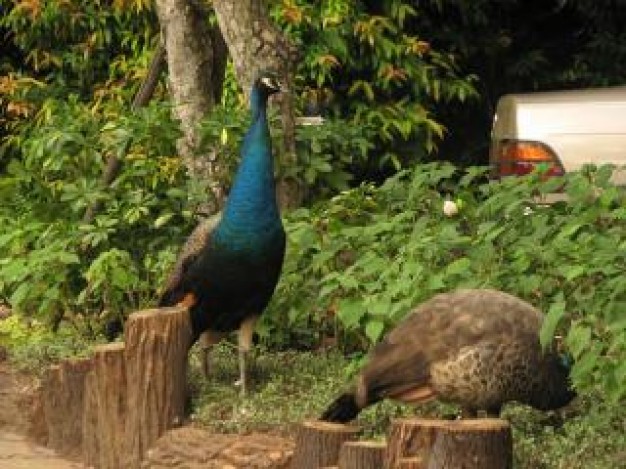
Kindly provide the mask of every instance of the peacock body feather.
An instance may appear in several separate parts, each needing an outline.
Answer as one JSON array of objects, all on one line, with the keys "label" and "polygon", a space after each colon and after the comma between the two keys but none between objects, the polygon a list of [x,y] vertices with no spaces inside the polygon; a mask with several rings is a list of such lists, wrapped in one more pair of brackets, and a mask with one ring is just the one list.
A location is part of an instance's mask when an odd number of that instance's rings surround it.
[{"label": "peacock body feather", "polygon": [[327,409],[322,418],[331,421],[348,421],[355,417],[361,409],[378,401],[388,398],[410,403],[418,403],[433,399],[459,404],[466,415],[473,416],[479,409],[491,414],[498,414],[503,404],[509,401],[518,401],[542,410],[556,409],[569,403],[575,395],[569,384],[569,368],[555,350],[543,351],[539,342],[539,333],[543,317],[539,311],[519,298],[496,290],[476,289],[458,291],[437,295],[416,308],[373,349],[366,364],[360,373],[354,390],[341,396]]}]

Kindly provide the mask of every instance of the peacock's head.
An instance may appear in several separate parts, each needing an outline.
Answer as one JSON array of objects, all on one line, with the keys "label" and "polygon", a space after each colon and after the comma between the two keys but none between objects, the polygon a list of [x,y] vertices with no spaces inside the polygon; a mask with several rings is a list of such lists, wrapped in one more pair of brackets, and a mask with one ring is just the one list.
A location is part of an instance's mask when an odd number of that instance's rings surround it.
[{"label": "peacock's head", "polygon": [[537,408],[543,410],[551,410],[558,409],[567,405],[575,398],[577,394],[572,384],[570,374],[574,363],[572,355],[566,350],[561,336],[555,336],[552,347],[544,356],[543,367],[539,374],[542,384],[542,392],[534,396],[535,401],[533,405]]},{"label": "peacock's head", "polygon": [[257,75],[257,77],[254,82],[253,87],[257,88],[267,96],[274,94],[283,90],[284,86],[279,76],[276,72],[265,70],[261,70]]}]

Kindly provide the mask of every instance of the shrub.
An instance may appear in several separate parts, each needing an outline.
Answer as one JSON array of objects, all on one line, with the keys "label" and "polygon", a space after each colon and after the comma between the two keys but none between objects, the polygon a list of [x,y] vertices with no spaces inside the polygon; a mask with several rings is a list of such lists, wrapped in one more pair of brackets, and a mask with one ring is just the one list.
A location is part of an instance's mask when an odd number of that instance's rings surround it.
[{"label": "shrub", "polygon": [[[602,387],[610,399],[617,401],[625,395],[626,349],[624,311],[626,304],[626,242],[623,236],[626,223],[626,194],[609,182],[610,168],[591,169],[560,179],[545,180],[539,175],[482,183],[486,169],[472,168],[461,174],[451,165],[432,164],[396,175],[378,189],[368,184],[343,193],[314,208],[296,211],[288,218],[288,253],[284,272],[262,330],[267,342],[289,341],[311,343],[318,341],[317,331],[336,336],[345,349],[361,348],[379,340],[382,334],[416,305],[437,293],[463,287],[494,287],[517,295],[542,309],[547,315],[541,338],[545,342],[557,329],[566,332],[566,341],[576,361],[573,378],[580,388]],[[537,198],[563,188],[570,200],[547,206],[537,203]],[[447,193],[453,191],[461,212],[455,217],[445,217],[442,208]]]}]

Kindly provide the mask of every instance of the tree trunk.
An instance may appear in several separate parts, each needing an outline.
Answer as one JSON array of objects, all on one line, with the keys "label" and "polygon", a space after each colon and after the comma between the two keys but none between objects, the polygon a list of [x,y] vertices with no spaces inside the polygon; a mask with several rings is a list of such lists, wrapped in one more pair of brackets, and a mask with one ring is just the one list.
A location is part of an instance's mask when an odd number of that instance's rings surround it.
[{"label": "tree trunk", "polygon": [[125,340],[126,380],[128,392],[128,409],[126,419],[126,435],[129,457],[128,466],[137,468],[147,449],[168,429],[182,424],[184,416],[184,408],[186,393],[186,376],[187,354],[191,344],[191,329],[189,315],[187,309],[175,307],[138,312],[131,314],[126,325]]},{"label": "tree trunk", "polygon": [[296,435],[296,446],[291,467],[294,469],[316,469],[326,466],[331,466],[337,464],[341,447],[344,442],[354,440],[359,431],[358,427],[319,421],[308,421],[303,423],[298,427]]},{"label": "tree trunk", "polygon": [[199,137],[197,126],[201,120],[215,105],[221,96],[226,60],[226,50],[222,37],[216,29],[211,29],[208,20],[208,11],[201,1],[195,0],[156,0],[156,10],[161,26],[166,50],[169,75],[169,86],[173,101],[175,114],[180,121],[183,136],[178,143],[178,150],[183,159],[191,177],[204,183],[215,199],[208,212],[216,212],[221,203],[225,193],[219,182],[223,167],[215,156],[199,154]]},{"label": "tree trunk", "polygon": [[113,343],[105,345],[97,346],[94,351],[93,362],[93,369],[89,372],[85,385],[85,402],[83,426],[83,460],[86,466],[101,469],[115,469],[124,467],[124,459],[127,453],[126,446],[125,423],[127,412],[127,399],[126,372],[124,358],[124,343]]},{"label": "tree trunk", "polygon": [[69,359],[50,367],[44,376],[42,385],[43,391],[43,405],[47,428],[48,440],[48,447],[52,448],[64,455],[72,457],[79,457],[82,452],[83,428],[84,385],[86,376],[91,367],[91,359]]},{"label": "tree trunk", "polygon": [[418,469],[453,469],[461,467],[465,469],[506,469],[512,467],[512,441],[510,425],[503,419],[474,419],[450,421],[421,419],[399,419],[392,422],[389,435],[385,467],[390,468],[408,467]]},{"label": "tree trunk", "polygon": [[[298,58],[298,51],[288,40],[271,22],[263,0],[213,0],[212,4],[234,65],[238,81],[247,96],[252,82],[259,70],[272,69],[280,74],[288,89],[279,95],[283,129],[283,146],[281,166],[294,166],[296,161],[294,101],[292,80],[294,65]],[[302,190],[295,181],[284,178],[278,181],[278,197],[282,208],[299,206],[302,198]]]},{"label": "tree trunk", "polygon": [[340,449],[338,469],[379,469],[383,467],[386,448],[386,443],[382,442],[366,441],[358,441],[344,443]]}]

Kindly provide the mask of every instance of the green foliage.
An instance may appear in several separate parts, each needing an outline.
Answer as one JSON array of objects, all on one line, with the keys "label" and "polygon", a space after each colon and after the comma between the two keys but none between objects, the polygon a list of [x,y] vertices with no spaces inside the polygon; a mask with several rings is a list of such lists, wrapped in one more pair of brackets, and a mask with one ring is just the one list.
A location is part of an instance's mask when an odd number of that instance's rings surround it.
[{"label": "green foliage", "polygon": [[[613,403],[625,398],[624,364],[626,356],[623,311],[626,304],[626,280],[623,275],[626,264],[626,246],[623,236],[626,228],[625,193],[609,183],[610,168],[591,169],[565,178],[543,181],[540,175],[483,183],[484,169],[472,168],[461,174],[451,165],[426,165],[390,178],[380,189],[367,184],[345,192],[313,209],[302,209],[291,214],[287,226],[289,237],[288,254],[283,274],[263,329],[269,341],[292,337],[291,341],[316,342],[315,332],[338,337],[341,346],[350,349],[377,342],[383,332],[403,317],[411,308],[437,293],[461,287],[492,287],[518,295],[548,313],[542,337],[545,343],[557,330],[566,332],[566,342],[576,361],[572,378],[582,390],[600,386]],[[534,200],[563,187],[570,200],[545,207]],[[458,215],[446,218],[442,209],[445,197],[442,192],[454,193],[461,207]]]},{"label": "green foliage", "polygon": [[13,67],[27,69],[53,86],[49,91],[60,93],[69,88],[84,95],[91,95],[94,86],[109,80],[127,79],[131,57],[122,57],[131,51],[138,52],[150,48],[151,37],[157,32],[154,13],[149,9],[123,5],[118,0],[112,8],[111,2],[71,0],[67,1],[49,0],[22,0],[18,1],[0,0],[0,9],[3,13],[0,19],[0,26],[11,32],[11,40],[24,62],[14,59]]},{"label": "green foliage", "polygon": [[[335,397],[347,388],[354,373],[354,362],[335,352],[278,352],[261,350],[252,362],[252,380],[253,392],[243,399],[232,383],[238,378],[236,347],[221,344],[215,348],[213,367],[214,373],[208,382],[201,377],[199,361],[193,353],[190,369],[190,380],[193,391],[193,410],[191,418],[198,424],[218,432],[230,433],[267,432],[273,434],[293,435],[293,425],[319,416]],[[594,393],[591,397],[577,400],[561,413],[543,413],[522,405],[510,404],[505,407],[503,416],[511,423],[514,435],[514,466],[520,469],[600,469],[621,467],[626,439],[626,411],[623,406],[598,404],[602,397]],[[387,400],[372,406],[359,415],[358,424],[362,430],[361,439],[382,439],[387,433],[391,419],[416,415],[433,418],[451,417],[459,410],[451,406],[434,402],[413,407]]]},{"label": "green foliage", "polygon": [[57,333],[52,333],[45,324],[36,320],[25,321],[19,316],[14,314],[8,318],[0,321],[0,345],[9,348],[12,364],[21,370],[39,374],[43,372],[51,363],[55,363],[63,358],[81,356],[87,356],[94,342],[88,342],[81,334],[77,334],[76,330],[66,327],[61,328]]},{"label": "green foliage", "polygon": [[[154,302],[155,287],[161,284],[181,240],[192,227],[194,205],[204,201],[200,196],[190,203],[183,166],[175,154],[174,143],[179,134],[168,106],[152,105],[135,113],[107,117],[89,112],[87,107],[71,95],[66,102],[54,101],[47,103],[48,115],[41,123],[15,136],[13,143],[22,149],[21,158],[12,160],[0,182],[3,203],[0,209],[0,219],[3,229],[0,239],[0,293],[17,310],[57,324],[62,317],[71,318],[79,313],[89,318],[97,314],[114,314]],[[107,191],[99,183],[104,164],[111,154],[123,159],[124,171]],[[103,207],[91,223],[83,221],[85,210],[98,201]]]},{"label": "green foliage", "polygon": [[[273,112],[270,116],[272,131],[272,145],[277,165],[276,173],[279,178],[288,177],[303,181],[307,191],[307,200],[313,200],[347,189],[353,178],[351,171],[354,166],[366,164],[371,146],[370,140],[376,134],[371,126],[347,126],[343,119],[328,119],[321,125],[306,125],[296,127],[295,134],[297,149],[297,165],[288,166],[279,162],[287,160],[283,156],[283,135],[278,116]],[[220,106],[208,115],[200,124],[201,147],[204,151],[217,155],[224,164],[224,173],[217,176],[229,185],[239,163],[241,142],[249,125],[248,110],[241,108],[232,109]]]},{"label": "green foliage", "polygon": [[359,165],[363,170],[374,174],[382,168],[398,168],[413,163],[433,151],[437,142],[442,138],[444,130],[436,117],[431,115],[434,103],[459,103],[477,96],[473,86],[474,77],[464,73],[458,68],[452,55],[433,47],[428,37],[424,37],[411,25],[421,10],[410,2],[386,0],[373,7],[361,2],[334,0],[317,5],[305,0],[278,1],[272,12],[275,19],[303,54],[296,76],[296,85],[302,92],[302,108],[317,107],[329,114],[346,120],[348,126],[372,128],[369,141],[372,146],[369,165]]}]

